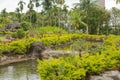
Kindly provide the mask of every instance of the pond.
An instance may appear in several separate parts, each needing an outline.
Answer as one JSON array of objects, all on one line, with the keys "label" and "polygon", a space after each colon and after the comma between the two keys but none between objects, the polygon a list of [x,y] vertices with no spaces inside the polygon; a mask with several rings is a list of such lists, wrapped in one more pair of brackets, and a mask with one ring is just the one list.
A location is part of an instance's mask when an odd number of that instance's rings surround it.
[{"label": "pond", "polygon": [[0,80],[40,80],[36,72],[36,68],[37,64],[35,60],[31,60],[29,61],[21,62],[7,65],[5,66],[0,67]]}]

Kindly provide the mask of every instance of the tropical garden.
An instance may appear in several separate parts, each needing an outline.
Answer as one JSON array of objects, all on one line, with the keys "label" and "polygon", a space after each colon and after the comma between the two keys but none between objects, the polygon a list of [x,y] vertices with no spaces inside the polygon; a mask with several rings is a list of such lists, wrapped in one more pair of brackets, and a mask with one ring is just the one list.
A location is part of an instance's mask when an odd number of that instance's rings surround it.
[{"label": "tropical garden", "polygon": [[[37,59],[37,66],[36,64],[37,69],[36,71],[38,75],[41,80],[90,80],[90,76],[93,75],[98,75],[105,71],[118,70],[120,70],[120,9],[115,7],[114,7],[109,10],[106,9],[96,4],[98,0],[80,0],[79,3],[75,3],[73,7],[74,8],[68,8],[70,7],[65,4],[66,0],[29,0],[28,4],[23,1],[25,0],[20,0],[18,4],[18,6],[14,12],[7,12],[6,8],[1,11],[0,16],[0,60],[5,55],[9,56],[24,55],[28,55],[28,48],[29,50],[31,44],[37,42],[43,43],[46,48],[52,48],[52,50],[66,50],[72,51],[72,53],[66,56],[65,55],[55,58],[56,57],[51,57],[48,59]],[[24,9],[26,5],[28,9],[28,11],[24,12]],[[115,0],[118,5],[120,1],[120,0]],[[79,54],[77,56],[75,53],[76,50]],[[62,47],[59,45],[63,45]]]}]

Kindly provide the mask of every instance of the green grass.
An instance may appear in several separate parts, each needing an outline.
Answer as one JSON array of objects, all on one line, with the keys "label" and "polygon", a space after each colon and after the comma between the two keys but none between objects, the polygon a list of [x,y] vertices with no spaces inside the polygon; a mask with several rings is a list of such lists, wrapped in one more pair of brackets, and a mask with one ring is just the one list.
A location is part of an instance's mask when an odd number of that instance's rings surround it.
[{"label": "green grass", "polygon": [[5,36],[0,36],[0,40],[5,40]]}]

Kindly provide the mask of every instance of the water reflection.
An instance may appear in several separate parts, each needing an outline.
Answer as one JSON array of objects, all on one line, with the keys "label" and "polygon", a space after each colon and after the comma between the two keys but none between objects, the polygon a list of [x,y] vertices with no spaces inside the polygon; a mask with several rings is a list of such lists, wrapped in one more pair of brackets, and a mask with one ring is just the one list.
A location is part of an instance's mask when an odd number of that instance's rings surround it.
[{"label": "water reflection", "polygon": [[7,65],[9,66],[0,67],[0,80],[40,80],[36,73],[36,62],[34,61],[25,61],[27,62],[23,62]]}]

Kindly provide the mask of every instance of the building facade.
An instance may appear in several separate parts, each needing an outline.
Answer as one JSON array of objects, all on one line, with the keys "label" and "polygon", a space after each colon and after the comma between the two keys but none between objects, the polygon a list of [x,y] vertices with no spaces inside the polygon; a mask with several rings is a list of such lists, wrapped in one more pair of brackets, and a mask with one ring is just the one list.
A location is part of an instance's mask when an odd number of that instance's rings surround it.
[{"label": "building facade", "polygon": [[99,5],[103,8],[105,8],[105,0],[98,0],[98,5]]}]

